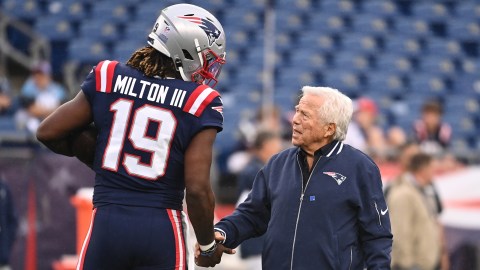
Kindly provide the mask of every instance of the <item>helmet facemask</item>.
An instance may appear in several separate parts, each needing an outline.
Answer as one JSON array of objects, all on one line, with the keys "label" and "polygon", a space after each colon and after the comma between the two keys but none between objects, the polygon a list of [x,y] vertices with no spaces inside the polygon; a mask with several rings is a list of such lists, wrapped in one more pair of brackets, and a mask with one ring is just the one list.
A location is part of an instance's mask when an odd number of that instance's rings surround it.
[{"label": "helmet facemask", "polygon": [[191,80],[200,84],[204,84],[213,87],[218,83],[218,78],[221,72],[222,67],[225,62],[225,53],[220,56],[210,49],[206,49],[198,53],[201,61],[201,66],[196,72],[192,73]]}]

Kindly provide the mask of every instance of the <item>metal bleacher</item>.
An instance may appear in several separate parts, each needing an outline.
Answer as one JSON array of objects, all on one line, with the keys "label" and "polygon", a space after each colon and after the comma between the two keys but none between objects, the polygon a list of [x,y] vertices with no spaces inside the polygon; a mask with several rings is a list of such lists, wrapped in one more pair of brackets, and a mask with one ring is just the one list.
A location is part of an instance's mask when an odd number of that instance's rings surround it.
[{"label": "metal bleacher", "polygon": [[[311,84],[338,87],[353,98],[365,95],[375,98],[382,109],[382,102],[388,101],[383,111],[392,115],[385,126],[397,124],[409,128],[407,121],[411,121],[418,116],[418,102],[433,97],[441,99],[446,104],[445,117],[454,127],[454,144],[480,148],[475,136],[480,133],[480,116],[478,110],[480,95],[480,2],[471,0],[460,1],[448,0],[437,1],[371,0],[276,0],[275,4],[276,26],[275,100],[282,109],[289,110],[293,107],[294,97],[303,84]],[[56,58],[53,51],[53,62],[75,61],[83,65],[91,65],[105,58],[113,58],[125,61],[135,49],[144,44],[145,38],[161,8],[179,1],[127,0],[116,1],[96,0],[65,1],[53,0],[3,0],[0,7],[7,13],[27,22],[53,42],[65,42],[67,57]],[[227,64],[218,87],[227,98],[259,94],[262,82],[264,22],[267,0],[186,0],[212,11],[222,23],[227,33]],[[228,110],[239,112],[229,114],[231,123],[237,123],[242,110],[253,110],[259,102],[248,102],[248,97],[245,103],[233,102]],[[394,111],[395,104],[410,106],[406,113],[400,114]],[[466,101],[478,105],[465,105]]]}]

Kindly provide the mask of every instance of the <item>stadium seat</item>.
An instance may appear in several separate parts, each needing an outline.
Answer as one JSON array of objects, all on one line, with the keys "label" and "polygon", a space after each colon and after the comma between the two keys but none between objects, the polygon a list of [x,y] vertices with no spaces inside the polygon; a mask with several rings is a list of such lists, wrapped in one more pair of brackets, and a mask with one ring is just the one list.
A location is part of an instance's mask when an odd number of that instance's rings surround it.
[{"label": "stadium seat", "polygon": [[316,8],[315,1],[316,0],[276,0],[275,4],[276,6],[275,7],[279,10],[289,10],[294,12],[301,11],[311,11],[311,10]]},{"label": "stadium seat", "polygon": [[70,43],[68,48],[69,58],[73,60],[78,61],[82,63],[87,63],[94,64],[102,60],[108,59],[112,58],[110,53],[102,42],[100,42],[90,39],[79,39],[74,42]]},{"label": "stadium seat", "polygon": [[[139,42],[145,42],[146,44],[148,34],[152,31],[154,23],[154,21],[146,20],[136,20],[131,23],[127,24],[125,28],[124,29],[124,34],[123,36],[129,40],[135,40]],[[120,42],[119,46],[123,45]]]},{"label": "stadium seat", "polygon": [[362,13],[370,14],[373,15],[384,18],[396,16],[398,15],[397,7],[393,1],[386,0],[384,1],[366,1],[362,3]]},{"label": "stadium seat", "polygon": [[439,74],[441,74],[445,76],[452,76],[454,75],[456,71],[455,64],[450,58],[436,55],[432,55],[428,56],[423,56],[419,64],[421,70],[428,73]]},{"label": "stadium seat", "polygon": [[355,5],[354,1],[346,0],[342,0],[338,1],[322,1],[320,7],[323,13],[328,14],[348,15],[352,15],[357,12],[357,9]]},{"label": "stadium seat", "polygon": [[418,2],[413,5],[412,16],[419,18],[424,19],[430,22],[442,22],[448,19],[449,16],[451,15],[449,7],[443,3],[434,3],[427,1],[423,2]]},{"label": "stadium seat", "polygon": [[94,40],[103,42],[110,41],[114,41],[119,39],[119,32],[116,24],[108,19],[102,18],[95,20],[90,20],[83,23],[80,27],[80,36]]},{"label": "stadium seat", "polygon": [[480,3],[479,3],[475,1],[458,1],[455,14],[458,19],[469,21],[473,21],[479,18],[480,18]]},{"label": "stadium seat", "polygon": [[[349,29],[346,24],[345,19],[340,16],[334,15],[330,13],[325,12],[325,14],[321,16],[313,16],[310,20],[310,25],[309,27],[311,32],[307,34],[309,35],[328,34],[338,34],[343,33]],[[304,35],[307,35],[305,32]]]},{"label": "stadium seat", "polygon": [[337,44],[335,40],[332,36],[325,34],[312,34],[307,33],[303,34],[298,37],[299,41],[299,46],[300,46],[305,49],[316,50],[320,52],[327,52],[332,53],[338,49],[338,48]]},{"label": "stadium seat", "polygon": [[42,15],[42,12],[39,6],[39,2],[34,0],[6,0],[2,5],[3,12],[7,14],[16,18],[31,21],[35,21],[38,17]]},{"label": "stadium seat", "polygon": [[467,94],[463,95],[450,95],[448,98],[448,102],[445,102],[445,111],[448,112],[454,112],[468,114],[471,116],[479,115],[478,114],[480,110],[480,106],[479,101],[472,95]]},{"label": "stadium seat", "polygon": [[142,41],[135,39],[130,39],[123,41],[118,45],[114,47],[113,52],[112,59],[121,62],[126,62],[130,57],[133,53],[133,52],[142,47],[146,45],[146,41]]},{"label": "stadium seat", "polygon": [[358,14],[353,20],[353,28],[357,33],[374,34],[382,36],[390,32],[390,28],[389,24],[387,20],[380,17],[375,16],[366,14]]},{"label": "stadium seat", "polygon": [[367,78],[368,87],[366,87],[367,92],[375,96],[384,96],[386,95],[390,97],[402,97],[407,94],[408,90],[408,85],[403,77],[396,73],[389,73],[380,71],[374,73],[370,72]]},{"label": "stadium seat", "polygon": [[417,97],[422,94],[426,96],[432,95],[433,96],[444,96],[448,90],[444,80],[439,76],[420,75],[416,75],[409,78],[410,92],[418,95]]},{"label": "stadium seat", "polygon": [[301,32],[303,28],[307,25],[306,18],[299,13],[294,13],[290,10],[281,10],[276,13],[276,26],[279,31],[290,33],[289,32],[297,33],[295,32]]},{"label": "stadium seat", "polygon": [[339,69],[349,70],[361,72],[366,71],[370,69],[370,65],[368,57],[345,50],[346,51],[338,52],[334,57],[334,66]]},{"label": "stadium seat", "polygon": [[380,39],[371,34],[366,34],[354,32],[355,33],[347,33],[341,37],[341,41],[342,49],[351,52],[371,54],[377,54],[382,51]]},{"label": "stadium seat", "polygon": [[376,70],[382,71],[390,73],[408,74],[414,71],[412,60],[407,57],[399,55],[392,53],[386,53],[376,57]]},{"label": "stadium seat", "polygon": [[155,22],[157,17],[160,15],[161,9],[162,8],[168,6],[168,3],[163,4],[163,0],[161,5],[160,3],[159,5],[158,1],[145,1],[142,5],[138,5],[136,8],[135,16],[138,22],[139,21],[150,21],[153,27],[154,22]]},{"label": "stadium seat", "polygon": [[475,94],[479,99],[480,97],[480,76],[479,78],[478,73],[476,74],[465,74],[457,75],[455,81],[453,85],[453,93],[458,95],[462,95],[466,94],[469,95]]},{"label": "stadium seat", "polygon": [[325,69],[329,67],[329,61],[326,55],[316,50],[297,50],[291,52],[290,57],[290,66],[295,67],[305,67],[310,68],[316,70],[321,70]]},{"label": "stadium seat", "polygon": [[458,41],[432,37],[426,40],[426,50],[428,53],[428,55],[445,55],[449,56],[453,58],[455,57],[459,57],[464,55],[461,45]]},{"label": "stadium seat", "polygon": [[259,26],[263,24],[262,14],[245,7],[242,8],[226,9],[224,15],[224,19],[222,22],[223,26],[227,29],[231,27],[235,27],[239,28],[240,27],[245,30],[249,30],[261,27]]},{"label": "stadium seat", "polygon": [[386,38],[384,44],[385,52],[393,52],[397,53],[401,55],[412,56],[416,56],[423,52],[422,45],[419,40],[413,37],[404,36],[398,35],[393,35]]},{"label": "stadium seat", "polygon": [[[92,8],[92,13],[91,17],[95,20],[100,18],[117,23],[125,23],[129,22],[132,18],[132,13],[130,9],[124,4],[115,2],[108,1],[103,2],[99,2],[95,4]],[[158,11],[158,7],[156,10]]]},{"label": "stadium seat", "polygon": [[286,94],[299,89],[305,85],[318,85],[321,79],[319,75],[313,69],[302,67],[303,68],[297,67],[289,67],[284,69],[283,69],[279,75],[277,83],[275,82],[277,86],[276,88],[282,86],[276,90],[280,93],[285,93],[281,91],[286,91]]},{"label": "stadium seat", "polygon": [[456,20],[450,20],[448,26],[448,32],[450,36],[451,37],[458,40],[463,40],[478,41],[480,38],[480,25],[478,22],[474,21],[467,21],[462,19],[458,19]]},{"label": "stadium seat", "polygon": [[469,58],[465,57],[460,59],[461,71],[466,74],[470,74],[474,75],[475,74],[478,76],[480,73],[480,66],[479,59]]},{"label": "stadium seat", "polygon": [[324,72],[324,76],[323,80],[324,84],[330,87],[336,88],[343,92],[351,98],[356,98],[364,93],[362,93],[363,88],[361,84],[361,80],[359,76],[356,72],[345,71],[336,69],[331,69]]},{"label": "stadium seat", "polygon": [[394,25],[395,32],[404,36],[418,37],[422,37],[427,36],[431,34],[429,26],[426,21],[422,19],[399,16],[395,18]]},{"label": "stadium seat", "polygon": [[67,41],[73,38],[75,35],[73,28],[69,20],[62,17],[49,16],[47,17],[42,17],[38,19],[35,25],[35,30],[39,33],[47,38],[52,41]]}]

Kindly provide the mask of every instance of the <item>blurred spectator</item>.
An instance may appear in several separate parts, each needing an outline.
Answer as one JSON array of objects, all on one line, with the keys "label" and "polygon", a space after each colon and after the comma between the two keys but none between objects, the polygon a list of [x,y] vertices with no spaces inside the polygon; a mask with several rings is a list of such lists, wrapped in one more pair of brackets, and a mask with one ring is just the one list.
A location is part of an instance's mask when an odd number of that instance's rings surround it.
[{"label": "blurred spectator", "polygon": [[429,100],[423,104],[421,114],[421,119],[415,121],[413,126],[414,136],[415,140],[419,143],[423,151],[435,156],[439,156],[443,154],[451,139],[452,129],[448,123],[442,122],[443,108],[439,102],[434,100]]},{"label": "blurred spectator", "polygon": [[259,108],[256,113],[254,118],[250,118],[246,117],[240,120],[238,128],[240,140],[232,154],[227,159],[227,166],[228,172],[236,174],[243,170],[245,166],[249,161],[250,155],[245,151],[253,147],[254,142],[259,132],[267,130],[277,134],[286,141],[291,140],[291,125],[278,107],[273,106],[265,109]]},{"label": "blurred spectator", "polygon": [[386,155],[388,150],[388,146],[382,129],[377,125],[378,111],[377,106],[373,100],[368,98],[360,98],[355,101],[355,111],[353,116],[353,120],[348,128],[347,136],[345,142],[346,143],[366,153],[376,159],[383,159]]},{"label": "blurred spectator", "polygon": [[244,143],[247,147],[251,146],[257,135],[260,130],[267,130],[278,133],[284,138],[290,141],[291,129],[289,123],[284,118],[281,111],[278,107],[274,106],[272,107],[262,108],[260,107],[257,111],[254,118],[250,119],[246,118],[242,119],[239,125],[239,130],[242,139]]},{"label": "blurred spectator", "polygon": [[[244,201],[247,197],[253,185],[255,177],[260,170],[272,156],[282,150],[282,140],[276,133],[269,131],[260,131],[257,135],[253,143],[252,150],[252,156],[249,162],[239,174],[238,179],[238,185],[239,195],[238,204]],[[241,256],[247,266],[246,270],[262,270],[261,257],[263,246],[264,236],[260,236],[260,237],[247,240],[240,245]]]},{"label": "blurred spectator", "polygon": [[0,270],[10,270],[9,263],[10,255],[16,235],[17,230],[18,222],[14,209],[11,193],[7,185],[0,179]]},{"label": "blurred spectator", "polygon": [[65,97],[65,91],[62,86],[52,80],[51,73],[51,67],[48,62],[42,61],[35,65],[31,71],[31,75],[22,87],[20,95],[20,101],[24,109],[19,111],[16,116],[17,124],[21,129],[26,127],[30,132],[35,132],[41,120],[45,118],[57,108],[60,106]]},{"label": "blurred spectator", "polygon": [[[444,242],[443,229],[438,220],[438,216],[442,210],[442,206],[438,194],[433,185],[433,180],[435,168],[434,160],[430,155],[423,153],[417,153],[411,157],[408,168],[408,172],[404,173],[391,185],[387,198],[387,203],[389,207],[392,229],[395,239],[392,252],[392,269],[409,269],[429,270],[440,269],[444,270],[448,269],[448,258]],[[415,152],[414,145],[408,147],[403,149],[404,158],[407,159],[409,154]]]},{"label": "blurred spectator", "polygon": [[7,78],[3,73],[3,72],[0,68],[0,115],[4,115],[9,113],[12,106],[11,91],[9,80]]}]

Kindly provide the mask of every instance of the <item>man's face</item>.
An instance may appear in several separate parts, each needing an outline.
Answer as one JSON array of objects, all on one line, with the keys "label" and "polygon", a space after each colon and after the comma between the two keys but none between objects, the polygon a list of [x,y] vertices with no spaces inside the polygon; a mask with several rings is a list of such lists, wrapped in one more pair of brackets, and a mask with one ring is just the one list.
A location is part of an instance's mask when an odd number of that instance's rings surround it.
[{"label": "man's face", "polygon": [[293,127],[292,142],[293,145],[300,147],[305,150],[310,150],[315,151],[322,146],[322,144],[326,130],[326,124],[321,122],[319,115],[318,110],[323,104],[323,98],[319,96],[309,94],[305,94],[300,100],[298,105],[295,107],[296,111],[292,123]]},{"label": "man's face", "polygon": [[428,164],[424,166],[426,167],[421,168],[419,172],[420,173],[425,185],[426,185],[430,184],[433,180],[435,173],[435,163],[433,160]]},{"label": "man's face", "polygon": [[33,74],[33,78],[34,82],[38,88],[42,90],[46,88],[50,82],[50,76],[46,74],[39,72]]},{"label": "man's face", "polygon": [[433,111],[425,111],[427,112],[423,112],[423,119],[425,123],[429,129],[434,129],[438,127],[440,125],[441,121],[441,114],[437,112]]}]

